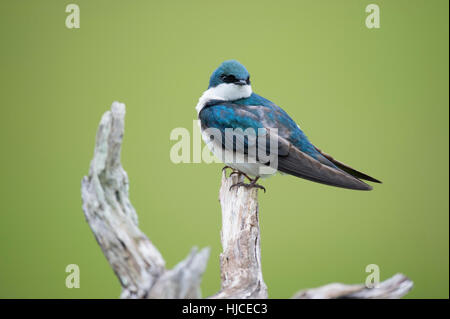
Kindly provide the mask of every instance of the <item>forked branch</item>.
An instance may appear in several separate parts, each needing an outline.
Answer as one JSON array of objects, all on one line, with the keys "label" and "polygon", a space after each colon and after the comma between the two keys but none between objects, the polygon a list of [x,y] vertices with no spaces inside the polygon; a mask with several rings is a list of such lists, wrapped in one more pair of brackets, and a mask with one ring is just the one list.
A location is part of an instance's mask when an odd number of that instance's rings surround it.
[{"label": "forked branch", "polygon": [[129,186],[127,174],[122,167],[120,161],[121,148],[124,129],[125,105],[114,101],[110,110],[103,115],[98,129],[93,159],[90,167],[89,176],[83,178],[81,189],[85,216],[104,254],[121,283],[123,290],[121,297],[126,298],[200,298],[200,279],[205,269],[209,255],[209,249],[197,250],[195,247],[187,257],[171,270],[165,269],[165,262],[161,254],[143,232],[139,229],[137,215],[129,199]]}]

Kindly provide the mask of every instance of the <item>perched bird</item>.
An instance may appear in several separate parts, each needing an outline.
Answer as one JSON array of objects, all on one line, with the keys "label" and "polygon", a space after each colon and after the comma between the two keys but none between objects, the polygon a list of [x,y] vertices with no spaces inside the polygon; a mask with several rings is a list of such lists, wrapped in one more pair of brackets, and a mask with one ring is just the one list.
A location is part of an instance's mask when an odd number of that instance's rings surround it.
[{"label": "perched bird", "polygon": [[[272,102],[252,92],[249,73],[242,64],[234,60],[230,60],[222,63],[211,75],[208,88],[200,98],[196,108],[200,122],[203,139],[215,155],[225,161],[226,167],[230,167],[238,174],[242,174],[250,180],[249,185],[241,182],[232,186],[240,186],[265,188],[255,183],[259,178],[270,176],[277,171],[316,182],[333,186],[357,190],[372,190],[371,186],[361,181],[381,182],[336,160],[313,145],[293,119],[282,109]],[[276,138],[275,153],[276,168],[268,173],[262,168],[272,167],[271,163],[259,156],[255,152],[251,153],[247,150],[252,146],[268,148],[268,141]],[[226,133],[230,128],[243,136],[239,143],[236,139],[236,135],[231,142]],[[247,129],[251,129],[262,134],[242,134]],[[222,134],[219,138],[211,135],[211,129]],[[247,160],[235,160],[235,158],[244,158],[247,154]],[[266,139],[261,143],[263,135]]]}]

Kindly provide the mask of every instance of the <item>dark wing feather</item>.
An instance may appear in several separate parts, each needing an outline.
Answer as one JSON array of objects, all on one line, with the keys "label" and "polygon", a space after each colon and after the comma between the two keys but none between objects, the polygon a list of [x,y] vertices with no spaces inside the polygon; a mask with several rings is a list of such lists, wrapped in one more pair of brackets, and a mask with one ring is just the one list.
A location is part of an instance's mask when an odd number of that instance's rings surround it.
[{"label": "dark wing feather", "polygon": [[279,137],[279,145],[278,168],[279,171],[316,182],[328,185],[357,190],[372,190],[371,186],[345,172],[323,164],[313,158],[305,153],[302,152],[285,139]]},{"label": "dark wing feather", "polygon": [[[227,148],[231,150],[245,153],[245,148],[252,145],[266,145],[271,140],[275,139],[278,144],[276,157],[278,162],[274,168],[280,171],[288,174],[320,183],[338,187],[359,190],[370,190],[373,188],[345,171],[323,163],[302,151],[288,140],[289,131],[283,130],[283,126],[277,125],[277,122],[269,121],[270,117],[265,116],[263,106],[241,106],[232,102],[214,101],[204,107],[198,116],[201,121],[202,129],[211,128],[218,128],[222,133],[222,139],[213,141],[218,144],[223,148]],[[255,138],[240,139],[227,142],[227,135],[223,134],[226,128],[241,128],[243,129],[252,128],[256,131],[260,128],[266,129],[268,134],[269,139],[264,138],[263,142],[259,142],[259,138],[264,136],[258,136]],[[280,129],[277,134],[271,130],[272,126]],[[272,166],[272,162],[264,164]]]},{"label": "dark wing feather", "polygon": [[340,169],[357,178],[377,183],[382,183],[381,181],[374,178],[354,169],[339,161],[334,159],[332,156],[323,152],[319,149],[315,147],[318,152],[335,165]]}]

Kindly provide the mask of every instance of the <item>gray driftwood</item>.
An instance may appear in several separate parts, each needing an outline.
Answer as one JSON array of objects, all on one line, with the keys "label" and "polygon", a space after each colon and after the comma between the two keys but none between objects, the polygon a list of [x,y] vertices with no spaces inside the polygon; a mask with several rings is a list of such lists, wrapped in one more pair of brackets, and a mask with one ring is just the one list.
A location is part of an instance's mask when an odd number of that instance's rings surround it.
[{"label": "gray driftwood", "polygon": [[222,209],[222,223],[221,240],[223,248],[223,252],[220,256],[221,278],[221,290],[212,298],[267,298],[267,287],[263,280],[261,265],[260,235],[257,190],[256,188],[249,189],[242,187],[234,187],[230,190],[231,185],[243,180],[242,176],[234,175],[228,178],[225,170],[223,170],[221,187],[219,193],[219,199]]},{"label": "gray driftwood", "polygon": [[165,269],[165,262],[159,251],[139,228],[136,213],[129,199],[128,189],[129,185],[127,175],[120,163],[120,155],[124,128],[125,104],[114,102],[110,110],[103,115],[98,129],[94,154],[88,177],[84,177],[82,181],[82,197],[85,216],[102,250],[118,278],[123,288],[121,297],[126,298],[199,298],[201,276],[205,270],[209,254],[209,249],[198,250],[194,248],[188,256],[171,270]]},{"label": "gray driftwood", "polygon": [[[110,110],[103,115],[98,129],[93,157],[90,167],[89,176],[83,177],[81,189],[84,213],[98,243],[120,282],[122,287],[121,298],[201,298],[200,287],[201,277],[205,270],[209,254],[209,248],[200,249],[193,248],[187,257],[170,270],[166,269],[164,259],[159,251],[139,228],[137,215],[129,199],[129,189],[128,177],[120,162],[120,155],[124,129],[125,105],[114,101]],[[221,238],[223,251],[220,257],[221,275],[221,290],[210,298],[267,298],[267,288],[262,277],[258,200],[258,190],[241,187],[230,190],[230,186],[243,178],[235,175],[229,178],[223,171],[219,199],[222,209],[222,225]],[[305,299],[320,298],[399,298],[407,293],[412,287],[412,281],[402,274],[398,274],[381,283],[378,288],[367,288],[363,285],[330,284],[322,287],[300,291],[293,298]]]},{"label": "gray driftwood", "polygon": [[293,297],[295,299],[336,299],[340,298],[367,299],[395,299],[400,298],[408,293],[412,289],[413,283],[409,278],[402,274],[397,274],[392,277],[382,282],[380,282],[378,287],[374,288],[368,288],[364,285],[347,285],[339,283],[333,283],[317,288],[303,290],[296,293]]}]

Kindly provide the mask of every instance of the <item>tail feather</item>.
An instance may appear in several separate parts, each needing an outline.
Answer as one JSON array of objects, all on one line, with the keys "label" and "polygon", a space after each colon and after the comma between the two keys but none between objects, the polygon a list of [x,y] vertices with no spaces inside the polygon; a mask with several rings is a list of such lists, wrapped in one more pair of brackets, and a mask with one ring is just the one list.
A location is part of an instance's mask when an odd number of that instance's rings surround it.
[{"label": "tail feather", "polygon": [[316,182],[332,186],[357,190],[371,190],[372,187],[346,172],[339,169],[328,166],[320,162],[303,152],[289,144],[289,148],[286,143],[285,145],[288,151],[278,157],[278,170],[285,173]]},{"label": "tail feather", "polygon": [[352,168],[345,164],[335,159],[331,156],[330,155],[323,152],[319,149],[316,146],[315,149],[323,156],[331,162],[340,169],[353,176],[359,179],[361,179],[372,182],[378,183],[382,183],[381,181],[363,173],[357,170]]}]

